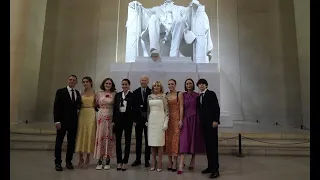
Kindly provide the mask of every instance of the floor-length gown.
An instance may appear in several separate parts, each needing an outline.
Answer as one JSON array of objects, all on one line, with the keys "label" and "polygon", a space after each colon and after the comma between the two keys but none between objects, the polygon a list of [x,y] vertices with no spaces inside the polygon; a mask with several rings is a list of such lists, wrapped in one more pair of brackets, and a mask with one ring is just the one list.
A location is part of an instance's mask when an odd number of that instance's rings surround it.
[{"label": "floor-length gown", "polygon": [[183,125],[180,131],[180,145],[179,149],[180,153],[187,153],[192,154],[201,153],[205,153],[205,147],[202,135],[199,118],[197,112],[196,108],[198,93],[192,92],[193,93],[184,92],[183,95],[184,108],[184,112]]},{"label": "floor-length gown", "polygon": [[91,96],[82,96],[82,105],[79,113],[78,126],[77,136],[76,143],[76,147],[75,152],[92,153],[94,150],[95,139],[96,131],[96,113],[94,107],[95,96]]},{"label": "floor-length gown", "polygon": [[161,147],[165,145],[165,131],[164,131],[168,126],[168,113],[167,100],[165,96],[165,94],[160,95],[156,95],[152,94],[148,96],[148,145],[152,147]]},{"label": "floor-length gown", "polygon": [[98,159],[101,157],[115,157],[115,135],[113,131],[112,123],[113,113],[113,108],[115,93],[98,92],[96,95],[96,101],[99,106],[99,109],[97,117],[97,128],[95,145],[94,158]]},{"label": "floor-length gown", "polygon": [[165,133],[166,137],[165,141],[165,151],[168,155],[173,156],[178,156],[179,150],[179,141],[180,131],[179,127],[180,115],[180,104],[178,96],[178,92],[177,95],[177,97],[168,100],[169,117],[168,128],[166,132]]}]

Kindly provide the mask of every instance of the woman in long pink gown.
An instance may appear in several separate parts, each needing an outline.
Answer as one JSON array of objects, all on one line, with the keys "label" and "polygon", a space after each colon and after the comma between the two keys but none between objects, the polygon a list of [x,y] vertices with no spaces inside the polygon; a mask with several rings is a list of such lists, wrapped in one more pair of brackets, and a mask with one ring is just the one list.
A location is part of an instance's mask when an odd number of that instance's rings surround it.
[{"label": "woman in long pink gown", "polygon": [[[97,170],[105,169],[106,170],[110,169],[110,158],[115,156],[115,135],[113,131],[113,126],[112,122],[113,114],[113,108],[115,93],[115,84],[111,78],[106,78],[102,83],[100,87],[104,91],[96,93],[96,99],[99,111],[98,110],[97,123],[97,128],[95,145],[94,158],[99,159],[98,163],[96,167]],[[105,164],[104,162],[104,158],[106,158]]]}]

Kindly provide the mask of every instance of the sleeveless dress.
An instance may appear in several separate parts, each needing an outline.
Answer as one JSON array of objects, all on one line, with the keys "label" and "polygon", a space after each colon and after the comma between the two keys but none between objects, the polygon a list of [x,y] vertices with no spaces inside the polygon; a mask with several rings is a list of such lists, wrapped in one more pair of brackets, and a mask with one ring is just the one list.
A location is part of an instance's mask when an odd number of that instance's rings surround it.
[{"label": "sleeveless dress", "polygon": [[78,126],[77,136],[76,143],[76,147],[75,152],[77,152],[90,153],[94,151],[95,138],[96,130],[96,118],[95,114],[96,114],[94,107],[94,103],[95,97],[93,96],[82,96],[82,105],[79,113]]},{"label": "sleeveless dress", "polygon": [[164,93],[163,95],[157,96],[153,94],[152,94],[148,96],[148,145],[152,147],[161,147],[165,145],[165,131],[162,129],[166,129],[168,126],[168,113],[167,100]]},{"label": "sleeveless dress", "polygon": [[179,127],[180,115],[180,105],[178,96],[179,92],[177,92],[177,97],[173,99],[168,100],[169,116],[168,128],[166,132],[165,133],[166,137],[165,146],[165,151],[168,155],[173,156],[178,156],[179,150],[179,141],[180,131]]},{"label": "sleeveless dress", "polygon": [[192,93],[184,92],[183,94],[184,110],[183,125],[180,131],[180,153],[187,153],[192,154],[201,153],[205,153],[205,147],[203,138],[199,119],[196,106],[197,102],[197,98],[200,94],[193,92]]},{"label": "sleeveless dress", "polygon": [[98,92],[96,95],[96,102],[99,106],[99,109],[97,117],[97,128],[95,144],[94,159],[98,159],[101,157],[115,157],[115,135],[113,131],[112,123],[113,113],[113,105],[114,103],[115,93]]}]

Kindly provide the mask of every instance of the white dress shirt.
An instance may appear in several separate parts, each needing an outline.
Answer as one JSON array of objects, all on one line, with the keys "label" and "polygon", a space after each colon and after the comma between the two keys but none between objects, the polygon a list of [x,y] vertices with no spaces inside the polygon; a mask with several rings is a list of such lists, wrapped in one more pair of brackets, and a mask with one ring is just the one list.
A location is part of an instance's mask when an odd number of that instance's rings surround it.
[{"label": "white dress shirt", "polygon": [[144,92],[146,93],[146,88],[142,88],[141,86],[141,94],[143,102],[145,101]]},{"label": "white dress shirt", "polygon": [[126,110],[127,104],[127,100],[126,102],[125,98],[129,91],[128,90],[126,94],[123,92],[122,92],[123,106],[120,106],[120,110],[119,108],[120,112],[125,112]]},{"label": "white dress shirt", "polygon": [[[71,100],[72,98],[72,88],[68,86],[67,87],[70,97]],[[75,89],[73,87],[74,92],[75,100],[77,99],[77,94]]]},{"label": "white dress shirt", "polygon": [[[71,101],[72,99],[72,88],[68,86],[67,85],[67,89],[69,93],[70,97]],[[77,94],[75,89],[73,89],[74,91],[75,101],[77,98]],[[60,122],[56,122],[55,124],[60,124]]]}]

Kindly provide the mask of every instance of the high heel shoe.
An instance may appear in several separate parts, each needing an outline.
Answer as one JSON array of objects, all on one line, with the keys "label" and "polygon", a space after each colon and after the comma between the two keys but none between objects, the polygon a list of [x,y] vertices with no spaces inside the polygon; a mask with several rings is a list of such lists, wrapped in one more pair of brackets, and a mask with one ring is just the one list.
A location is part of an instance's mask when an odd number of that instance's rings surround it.
[{"label": "high heel shoe", "polygon": [[79,168],[83,168],[84,164],[84,159],[82,158],[80,158],[78,165]]},{"label": "high heel shoe", "polygon": [[[174,165],[173,163],[172,168],[172,172],[176,172],[177,170],[177,164]],[[173,168],[174,166],[175,168],[176,169]]]},{"label": "high heel shoe", "polygon": [[117,171],[120,171],[122,168],[122,164],[118,164],[117,169]]},{"label": "high heel shoe", "polygon": [[157,166],[157,161],[155,161],[154,167],[152,167],[151,166],[150,171],[155,171]]},{"label": "high heel shoe", "polygon": [[122,171],[126,171],[126,164],[123,164],[121,169]]},{"label": "high heel shoe", "polygon": [[167,169],[168,171],[172,171],[173,162],[171,162],[171,168],[168,167]]},{"label": "high heel shoe", "polygon": [[191,170],[189,171],[194,170],[194,167],[195,161],[191,161],[193,162],[190,162],[190,164],[188,168],[188,170]]},{"label": "high heel shoe", "polygon": [[88,169],[88,168],[90,162],[90,158],[87,157],[84,165],[84,169]]},{"label": "high heel shoe", "polygon": [[[156,163],[157,167],[157,172],[161,172],[162,170],[162,164],[157,164]],[[159,169],[158,165],[161,167]]]},{"label": "high heel shoe", "polygon": [[181,168],[181,165],[179,165],[179,170],[178,168],[177,174],[182,174],[183,172],[184,165],[183,164]]}]

